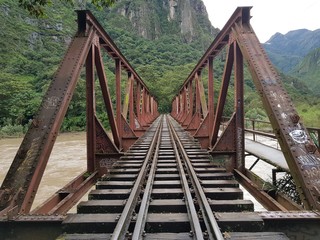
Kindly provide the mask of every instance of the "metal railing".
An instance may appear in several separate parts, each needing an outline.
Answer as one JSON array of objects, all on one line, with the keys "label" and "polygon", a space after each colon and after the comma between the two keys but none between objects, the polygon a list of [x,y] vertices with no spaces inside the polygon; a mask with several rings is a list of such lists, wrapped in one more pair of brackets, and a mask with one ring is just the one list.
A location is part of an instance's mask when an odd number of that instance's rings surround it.
[{"label": "metal railing", "polygon": [[[257,136],[262,136],[271,139],[278,140],[273,132],[273,129],[271,123],[267,121],[256,119],[249,118],[245,118],[244,120],[245,132],[248,133],[252,134],[252,139],[257,142]],[[320,128],[311,127],[307,127],[307,129],[312,140],[315,145],[317,146],[318,150],[320,150]],[[227,125],[225,123],[229,121],[230,117],[223,117],[222,120],[222,126],[223,126]]]}]

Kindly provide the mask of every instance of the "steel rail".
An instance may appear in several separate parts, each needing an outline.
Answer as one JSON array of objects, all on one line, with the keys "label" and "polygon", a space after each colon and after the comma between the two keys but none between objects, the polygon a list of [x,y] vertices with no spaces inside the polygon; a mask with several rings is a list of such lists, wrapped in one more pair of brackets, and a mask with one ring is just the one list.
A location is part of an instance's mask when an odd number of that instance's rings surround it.
[{"label": "steel rail", "polygon": [[191,192],[186,175],[185,171],[183,167],[182,161],[179,154],[179,150],[175,141],[176,137],[174,128],[171,125],[167,115],[166,114],[166,118],[168,122],[171,142],[173,146],[174,151],[177,163],[178,166],[177,166],[181,180],[182,186],[184,193],[187,208],[191,226],[194,236],[193,235],[194,239],[204,239],[204,238],[200,223],[193,199],[191,193]]},{"label": "steel rail", "polygon": [[132,235],[132,239],[141,239],[144,229],[147,217],[148,210],[150,202],[150,198],[151,194],[156,171],[156,165],[157,165],[160,146],[161,140],[161,136],[163,124],[163,116],[162,116],[160,121],[160,131],[157,137],[157,143],[155,151],[153,157],[153,159],[149,173],[148,179],[145,187],[143,197],[140,206],[139,212],[137,216],[135,227]]},{"label": "steel rail", "polygon": [[[177,135],[176,131],[172,131],[176,140],[179,149],[185,164],[187,168],[187,170],[193,184],[200,208],[202,212],[205,223],[209,236],[210,239],[223,240],[224,238],[221,232],[214,215],[212,211],[209,203],[202,188],[195,171],[189,158],[178,135]],[[170,119],[169,124],[170,128],[174,129],[174,127],[171,121],[172,117],[170,117]]]},{"label": "steel rail", "polygon": [[157,127],[148,151],[142,166],[138,176],[133,187],[126,204],[123,210],[115,228],[111,238],[113,240],[125,239],[126,234],[131,221],[131,217],[132,215],[138,199],[139,194],[140,194],[143,181],[145,178],[147,172],[146,170],[155,148],[159,134],[160,134],[160,124],[158,124],[159,120],[153,124],[156,124],[157,122],[158,126]]}]

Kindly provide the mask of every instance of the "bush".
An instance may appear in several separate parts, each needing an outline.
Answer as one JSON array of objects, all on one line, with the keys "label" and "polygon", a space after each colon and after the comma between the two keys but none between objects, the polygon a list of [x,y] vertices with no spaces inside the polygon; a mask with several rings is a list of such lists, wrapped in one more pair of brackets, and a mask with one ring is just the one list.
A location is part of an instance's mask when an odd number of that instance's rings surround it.
[{"label": "bush", "polygon": [[7,125],[1,128],[0,129],[0,136],[1,138],[8,137],[19,137],[23,136],[25,128],[21,125]]}]

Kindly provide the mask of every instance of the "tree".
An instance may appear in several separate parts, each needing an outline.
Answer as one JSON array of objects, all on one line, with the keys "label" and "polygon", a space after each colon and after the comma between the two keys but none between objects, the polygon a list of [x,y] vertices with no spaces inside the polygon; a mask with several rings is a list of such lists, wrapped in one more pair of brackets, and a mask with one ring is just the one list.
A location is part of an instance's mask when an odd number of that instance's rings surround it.
[{"label": "tree", "polygon": [[[44,15],[46,6],[50,6],[52,4],[52,0],[19,0],[19,5],[23,8],[27,10],[30,14],[31,15],[38,17],[40,17]],[[91,3],[98,8],[101,9],[105,7],[108,7],[114,4],[117,0],[91,0]],[[59,1],[68,3],[72,5],[73,6],[79,7],[84,6],[84,8],[86,4],[86,0],[59,0]]]}]

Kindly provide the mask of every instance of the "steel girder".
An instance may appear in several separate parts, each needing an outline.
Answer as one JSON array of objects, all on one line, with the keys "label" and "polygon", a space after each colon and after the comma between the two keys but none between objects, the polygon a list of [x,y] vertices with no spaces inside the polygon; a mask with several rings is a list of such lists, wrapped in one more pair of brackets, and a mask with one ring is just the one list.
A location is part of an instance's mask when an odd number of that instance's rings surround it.
[{"label": "steel girder", "polygon": [[[287,162],[300,194],[305,209],[320,209],[320,154],[309,135],[293,105],[292,101],[284,89],[279,75],[272,65],[256,36],[250,24],[250,7],[238,7],[183,84],[177,96],[172,101],[172,116],[178,121],[198,139],[204,148],[208,149],[213,154],[228,154],[233,158],[227,165],[230,171],[236,169],[244,173],[244,108],[243,73],[244,61],[246,62],[254,83],[262,101]],[[227,46],[225,65],[219,95],[216,101],[216,109],[214,109],[213,86],[213,59],[217,57]],[[228,94],[231,76],[234,76],[234,112],[223,132],[218,136],[222,121],[222,116]],[[182,121],[187,113],[179,104],[184,101],[186,89],[191,89],[193,84],[196,91],[192,94],[196,101],[191,103],[192,120],[186,125]],[[199,84],[199,77],[206,67],[208,71],[208,114],[206,114],[205,101],[199,101],[206,98]]]},{"label": "steel girder", "polygon": [[[38,112],[35,116],[26,134],[0,189],[0,215],[15,215],[23,213],[29,213],[61,125],[76,87],[79,78],[84,66],[86,73],[87,163],[87,172],[80,175],[35,210],[34,213],[49,214],[66,213],[95,182],[96,178],[105,173],[112,163],[118,159],[122,152],[127,150],[148,126],[158,115],[157,105],[148,88],[92,14],[88,11],[77,11],[78,17],[78,31],[70,45],[44,97]],[[114,113],[103,62],[102,50],[104,50],[115,63],[116,97],[116,116]],[[96,115],[95,100],[96,76],[101,90],[112,134],[112,140],[108,135]],[[123,71],[127,71],[128,79],[128,86],[123,103],[121,95],[121,79]],[[143,96],[139,93],[143,89]]]}]

